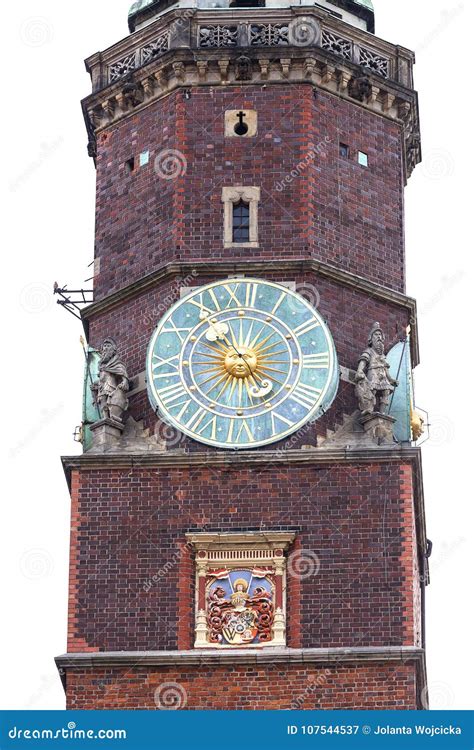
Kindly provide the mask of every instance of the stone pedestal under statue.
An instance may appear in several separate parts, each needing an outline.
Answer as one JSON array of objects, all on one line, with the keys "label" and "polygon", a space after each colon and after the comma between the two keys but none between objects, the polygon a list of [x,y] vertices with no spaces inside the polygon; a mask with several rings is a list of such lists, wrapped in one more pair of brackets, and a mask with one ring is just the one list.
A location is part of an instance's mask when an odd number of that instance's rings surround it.
[{"label": "stone pedestal under statue", "polygon": [[124,424],[115,420],[109,418],[105,418],[97,422],[90,426],[93,437],[93,449],[99,450],[103,450],[114,447],[118,444],[124,430]]},{"label": "stone pedestal under statue", "polygon": [[360,424],[363,426],[364,432],[370,436],[372,440],[380,445],[392,444],[394,439],[393,429],[396,419],[388,415],[378,412],[374,412],[360,417]]}]

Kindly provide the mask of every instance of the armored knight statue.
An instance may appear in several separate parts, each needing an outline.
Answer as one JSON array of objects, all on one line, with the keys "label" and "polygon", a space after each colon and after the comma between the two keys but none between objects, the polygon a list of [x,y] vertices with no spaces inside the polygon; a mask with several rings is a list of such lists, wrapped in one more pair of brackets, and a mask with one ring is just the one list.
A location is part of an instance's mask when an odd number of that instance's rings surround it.
[{"label": "armored knight statue", "polygon": [[368,347],[361,355],[355,377],[356,385],[355,389],[362,417],[377,412],[383,414],[387,414],[392,393],[398,385],[397,381],[391,377],[389,370],[390,366],[385,357],[385,338],[379,323],[375,323],[372,327],[368,340]]},{"label": "armored knight statue", "polygon": [[90,387],[99,409],[102,419],[110,419],[121,424],[123,420],[123,414],[128,407],[127,393],[129,389],[129,379],[125,365],[119,358],[117,352],[117,343],[111,338],[105,338],[101,348],[101,358],[99,364],[99,380]]}]

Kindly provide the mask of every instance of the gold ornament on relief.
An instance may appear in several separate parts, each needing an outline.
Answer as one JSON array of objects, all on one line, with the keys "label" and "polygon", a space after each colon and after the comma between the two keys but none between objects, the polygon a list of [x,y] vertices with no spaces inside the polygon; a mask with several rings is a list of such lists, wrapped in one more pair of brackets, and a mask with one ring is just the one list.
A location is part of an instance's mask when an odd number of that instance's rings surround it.
[{"label": "gold ornament on relief", "polygon": [[[209,327],[205,334],[205,340],[200,341],[205,349],[198,354],[206,359],[195,362],[209,367],[201,372],[210,374],[200,385],[208,384],[206,396],[216,387],[221,386],[220,392],[213,398],[218,401],[227,390],[229,402],[237,388],[240,403],[244,387],[252,403],[254,398],[263,398],[271,393],[275,383],[282,386],[281,376],[285,377],[287,373],[275,365],[287,364],[286,360],[275,359],[278,355],[285,353],[285,349],[277,348],[278,344],[268,344],[274,333],[261,337],[266,326],[262,326],[258,332],[254,334],[254,322],[251,323],[248,333],[244,336],[242,323],[239,327],[238,337],[227,323],[219,322],[202,309],[200,319],[208,321]],[[242,321],[245,316],[245,311],[241,310],[237,313]]]}]

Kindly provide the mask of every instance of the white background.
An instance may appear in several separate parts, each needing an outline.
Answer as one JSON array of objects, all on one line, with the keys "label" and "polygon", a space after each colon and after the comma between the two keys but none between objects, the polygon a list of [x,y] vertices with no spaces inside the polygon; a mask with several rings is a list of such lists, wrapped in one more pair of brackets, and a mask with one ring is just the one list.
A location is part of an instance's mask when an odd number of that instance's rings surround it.
[{"label": "white background", "polygon": [[[126,36],[129,0],[84,0],[80,3],[51,0],[24,0],[3,7],[2,129],[1,177],[4,199],[1,305],[3,337],[1,436],[3,458],[0,545],[2,617],[0,639],[2,650],[0,701],[1,708],[34,709],[63,708],[65,699],[52,657],[66,650],[67,576],[70,502],[59,456],[80,452],[71,435],[81,419],[83,354],[79,342],[81,323],[54,304],[53,281],[80,287],[91,274],[88,264],[93,260],[95,171],[85,149],[87,141],[79,101],[90,92],[90,83],[81,60]],[[377,35],[417,51],[416,85],[420,93],[424,163],[415,170],[406,192],[408,293],[418,299],[422,363],[416,371],[416,402],[430,413],[431,439],[423,449],[428,536],[433,540],[432,583],[427,592],[427,646],[432,708],[472,708],[472,666],[469,662],[472,638],[472,481],[472,357],[472,341],[465,325],[472,327],[472,98],[471,65],[466,52],[471,48],[473,16],[469,0],[463,5],[456,0],[376,0]]]}]

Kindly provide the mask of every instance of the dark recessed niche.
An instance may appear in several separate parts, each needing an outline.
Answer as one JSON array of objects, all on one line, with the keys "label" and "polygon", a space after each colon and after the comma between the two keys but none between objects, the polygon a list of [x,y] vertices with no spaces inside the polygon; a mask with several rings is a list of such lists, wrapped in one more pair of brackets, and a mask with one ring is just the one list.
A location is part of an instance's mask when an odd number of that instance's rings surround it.
[{"label": "dark recessed niche", "polygon": [[340,143],[339,150],[340,156],[344,158],[349,158],[350,154],[350,150],[348,145],[343,143]]}]

